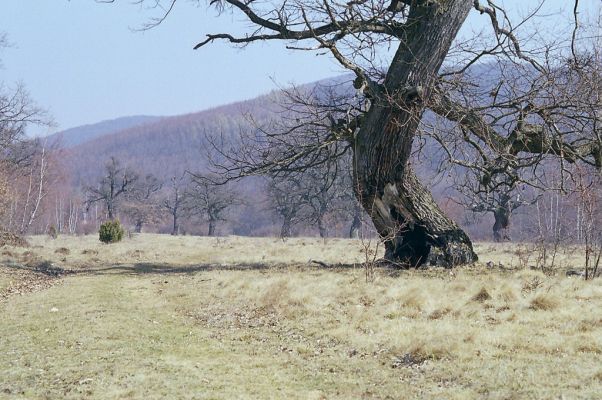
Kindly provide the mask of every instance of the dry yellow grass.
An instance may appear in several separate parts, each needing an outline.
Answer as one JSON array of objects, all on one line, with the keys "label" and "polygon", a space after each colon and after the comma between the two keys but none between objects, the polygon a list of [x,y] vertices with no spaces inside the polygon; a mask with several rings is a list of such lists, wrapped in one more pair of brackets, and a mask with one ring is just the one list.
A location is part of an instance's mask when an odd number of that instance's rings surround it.
[{"label": "dry yellow grass", "polygon": [[[47,289],[11,297],[0,303],[0,398],[139,398],[228,399],[232,398],[353,399],[359,398],[448,399],[597,399],[602,391],[602,279],[587,282],[559,274],[552,276],[526,269],[490,268],[480,265],[448,271],[442,270],[412,271],[377,270],[374,282],[366,283],[363,270],[352,266],[326,269],[308,266],[309,258],[329,263],[362,261],[361,246],[356,241],[304,239],[291,240],[230,238],[216,239],[143,235],[109,247],[95,243],[95,238],[30,238],[35,255],[79,271]],[[510,266],[505,246],[479,245],[481,260],[500,258],[505,266]],[[10,249],[17,259],[28,249]]]},{"label": "dry yellow grass", "polygon": [[[96,235],[74,237],[63,235],[54,240],[44,236],[29,236],[28,240],[36,254],[47,260],[84,268],[97,265],[128,263],[164,263],[174,265],[220,264],[225,265],[240,264],[308,263],[312,259],[332,264],[361,262],[365,259],[360,241],[341,239],[290,238],[285,241],[277,238],[253,238],[232,236],[222,237],[175,236],[151,234],[139,234],[122,242],[108,245],[101,243]],[[33,249],[15,248],[12,252],[23,253]]]}]

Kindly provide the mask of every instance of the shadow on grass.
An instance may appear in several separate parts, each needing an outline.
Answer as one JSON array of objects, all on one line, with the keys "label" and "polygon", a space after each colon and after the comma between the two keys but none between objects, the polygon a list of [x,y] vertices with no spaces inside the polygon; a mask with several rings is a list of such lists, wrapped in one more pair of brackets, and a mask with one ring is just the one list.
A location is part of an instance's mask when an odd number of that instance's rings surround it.
[{"label": "shadow on grass", "polygon": [[178,275],[193,274],[201,272],[220,271],[275,271],[273,272],[288,270],[319,270],[323,269],[334,270],[346,270],[359,267],[359,265],[349,264],[338,264],[317,266],[310,264],[275,264],[253,263],[223,265],[219,264],[175,265],[164,263],[138,263],[134,264],[121,264],[104,267],[94,267],[73,271],[77,274],[99,275],[110,274],[135,275],[153,274],[162,275]]},{"label": "shadow on grass", "polygon": [[274,264],[252,263],[224,265],[218,264],[178,265],[163,263],[146,263],[124,264],[116,264],[108,266],[95,266],[87,268],[85,267],[74,269],[64,268],[58,264],[42,261],[43,262],[24,264],[16,263],[4,264],[7,267],[55,276],[74,275],[111,275],[115,274],[120,275],[182,275],[213,271],[265,271],[304,270],[310,271],[321,270],[345,270],[361,268],[361,264],[323,264],[317,265],[309,263],[305,264]]}]

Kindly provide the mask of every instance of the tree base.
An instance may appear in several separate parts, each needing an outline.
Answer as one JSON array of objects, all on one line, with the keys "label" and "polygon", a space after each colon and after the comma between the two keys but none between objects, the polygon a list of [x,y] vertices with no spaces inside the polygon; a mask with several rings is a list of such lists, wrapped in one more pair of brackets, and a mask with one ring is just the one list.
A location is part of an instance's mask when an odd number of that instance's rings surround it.
[{"label": "tree base", "polygon": [[437,235],[430,235],[423,229],[419,227],[415,227],[412,231],[404,232],[403,235],[390,240],[385,241],[385,259],[391,263],[401,268],[413,268],[433,266],[436,267],[451,268],[462,265],[469,264],[476,262],[478,258],[467,235],[461,230],[456,230]]}]

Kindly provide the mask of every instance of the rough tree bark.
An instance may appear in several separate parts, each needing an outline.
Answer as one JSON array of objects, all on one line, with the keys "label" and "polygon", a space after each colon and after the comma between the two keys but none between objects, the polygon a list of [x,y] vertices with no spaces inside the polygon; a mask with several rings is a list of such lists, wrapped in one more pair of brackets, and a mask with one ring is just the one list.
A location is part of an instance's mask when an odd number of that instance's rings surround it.
[{"label": "rough tree bark", "polygon": [[437,206],[430,193],[419,181],[412,170],[409,161],[412,146],[430,89],[455,36],[466,18],[473,2],[468,0],[451,0],[443,2],[424,2],[411,8],[408,23],[407,40],[399,46],[385,79],[383,93],[373,99],[373,103],[356,137],[354,149],[354,176],[357,183],[357,197],[371,218],[380,236],[385,239],[386,259],[405,266],[432,265],[451,267],[476,261],[477,257],[468,236]]}]

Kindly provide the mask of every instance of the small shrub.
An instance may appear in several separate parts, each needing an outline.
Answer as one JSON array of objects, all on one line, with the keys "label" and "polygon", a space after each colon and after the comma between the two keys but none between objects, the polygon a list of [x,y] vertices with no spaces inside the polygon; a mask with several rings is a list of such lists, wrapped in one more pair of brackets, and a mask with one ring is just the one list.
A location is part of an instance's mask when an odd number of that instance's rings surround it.
[{"label": "small shrub", "polygon": [[123,228],[118,220],[114,220],[112,221],[108,221],[104,223],[100,226],[99,233],[99,238],[101,242],[106,243],[113,243],[121,241],[125,233]]}]

